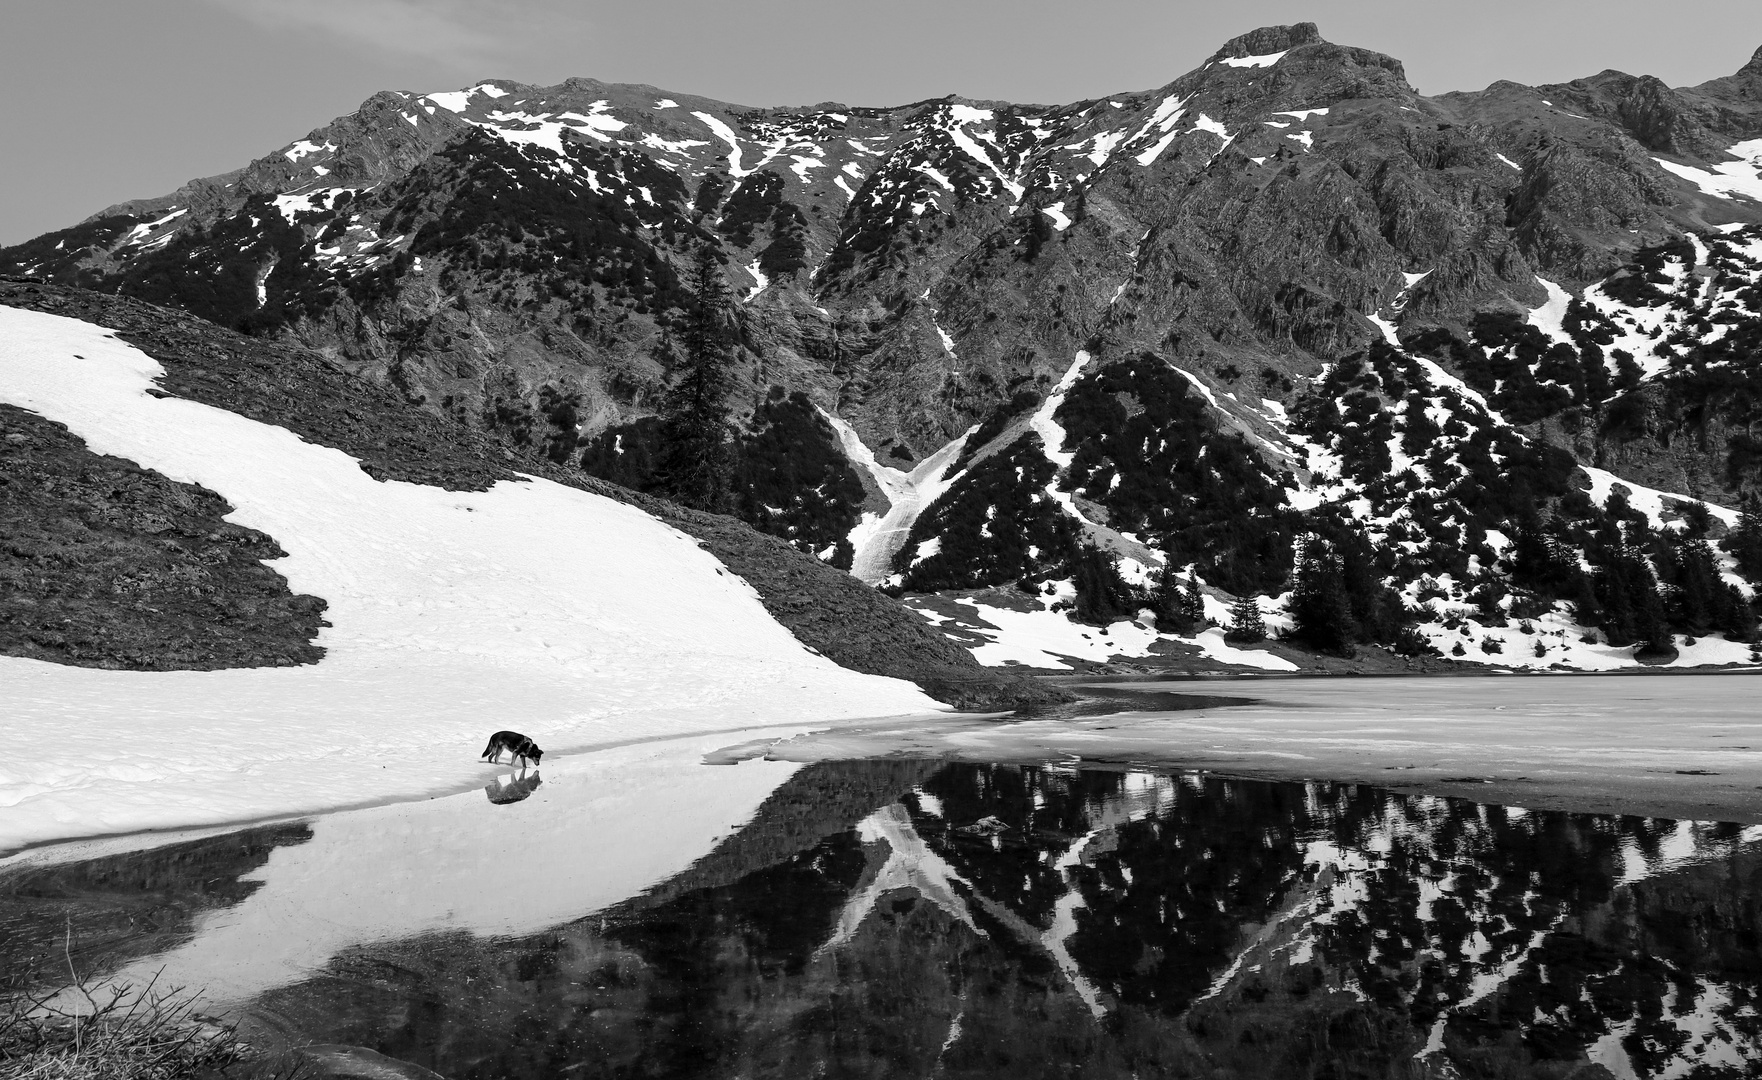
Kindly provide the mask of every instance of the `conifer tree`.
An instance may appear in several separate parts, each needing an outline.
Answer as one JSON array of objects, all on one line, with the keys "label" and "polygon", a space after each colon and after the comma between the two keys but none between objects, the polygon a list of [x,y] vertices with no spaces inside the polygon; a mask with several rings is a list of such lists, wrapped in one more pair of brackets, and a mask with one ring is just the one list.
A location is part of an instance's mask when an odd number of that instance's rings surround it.
[{"label": "conifer tree", "polygon": [[1349,657],[1355,653],[1354,644],[1360,632],[1347,596],[1340,562],[1324,540],[1312,535],[1305,544],[1299,561],[1290,609],[1293,621],[1291,636],[1297,640],[1320,651]]},{"label": "conifer tree", "polygon": [[1225,636],[1225,640],[1234,644],[1251,644],[1264,640],[1266,636],[1265,625],[1256,598],[1251,594],[1245,593],[1236,600],[1232,608],[1231,625]]},{"label": "conifer tree", "polygon": [[1736,585],[1726,584],[1724,600],[1719,613],[1719,626],[1731,641],[1757,641],[1758,623],[1755,610]]},{"label": "conifer tree", "polygon": [[1190,630],[1185,617],[1184,595],[1174,558],[1165,553],[1165,559],[1157,574],[1150,596],[1150,606],[1156,616],[1157,629],[1169,633],[1184,633]]},{"label": "conifer tree", "polygon": [[1676,588],[1673,595],[1676,621],[1688,634],[1703,635],[1717,620],[1716,616],[1725,601],[1725,591],[1711,547],[1703,539],[1686,539],[1675,552],[1676,572]]},{"label": "conifer tree", "polygon": [[1178,566],[1172,554],[1165,553],[1164,563],[1158,574],[1150,596],[1151,607],[1156,615],[1158,628],[1164,632],[1185,634],[1194,632],[1204,621],[1203,599],[1196,573],[1190,569],[1184,582],[1178,575]]},{"label": "conifer tree", "polygon": [[1197,626],[1205,622],[1203,595],[1195,571],[1190,569],[1180,601],[1181,616],[1192,625]]},{"label": "conifer tree", "polygon": [[1703,501],[1698,500],[1687,505],[1684,509],[1682,515],[1685,536],[1692,539],[1703,539],[1712,527],[1712,515],[1709,506]]},{"label": "conifer tree", "polygon": [[1073,615],[1078,621],[1105,627],[1117,619],[1134,614],[1134,600],[1131,590],[1121,577],[1112,559],[1103,550],[1085,542],[1078,550],[1073,560],[1073,583],[1076,594]]},{"label": "conifer tree", "polygon": [[[699,509],[722,512],[728,506],[732,453],[729,411],[724,401],[732,385],[733,348],[730,338],[731,301],[714,248],[707,243],[699,248],[687,281],[692,298],[686,317],[679,363],[682,373],[663,401],[663,451],[660,463],[659,487],[676,502]],[[663,338],[663,349],[672,345]]]},{"label": "conifer tree", "polygon": [[1643,550],[1631,545],[1625,544],[1610,553],[1608,560],[1597,572],[1598,599],[1604,611],[1603,628],[1611,644],[1620,645],[1639,643],[1643,654],[1662,655],[1674,648],[1657,580]]},{"label": "conifer tree", "polygon": [[1738,525],[1722,543],[1723,548],[1733,555],[1743,576],[1752,583],[1762,583],[1762,501],[1753,494],[1744,496]]}]

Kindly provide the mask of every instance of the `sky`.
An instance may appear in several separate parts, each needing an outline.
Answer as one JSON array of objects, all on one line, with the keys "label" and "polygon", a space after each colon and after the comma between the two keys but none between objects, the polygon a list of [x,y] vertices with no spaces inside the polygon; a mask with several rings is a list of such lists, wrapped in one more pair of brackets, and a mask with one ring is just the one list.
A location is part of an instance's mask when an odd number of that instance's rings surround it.
[{"label": "sky", "polygon": [[1685,86],[1733,73],[1762,45],[1762,4],[1754,0],[1547,0],[1029,0],[533,0],[0,0],[0,246],[73,223],[119,201],[165,194],[192,178],[229,171],[308,133],[384,88],[432,92],[499,77],[545,86],[574,75],[641,84],[753,106],[815,104],[891,105],[954,93],[970,98],[1053,104],[1161,85],[1195,67],[1229,38],[1258,26],[1314,20],[1328,40],[1375,49],[1404,60],[1409,81],[1425,94],[1480,88],[1501,77],[1525,83],[1561,82],[1612,67]]}]

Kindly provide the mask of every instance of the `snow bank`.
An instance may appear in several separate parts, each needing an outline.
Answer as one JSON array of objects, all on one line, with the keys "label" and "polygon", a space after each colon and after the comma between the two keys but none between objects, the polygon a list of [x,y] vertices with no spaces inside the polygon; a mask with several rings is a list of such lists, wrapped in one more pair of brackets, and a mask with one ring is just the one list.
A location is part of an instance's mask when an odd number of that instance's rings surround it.
[{"label": "snow bank", "polygon": [[1704,193],[1726,199],[1736,196],[1762,201],[1762,138],[1733,144],[1725,152],[1738,160],[1714,164],[1711,171],[1681,164],[1654,157],[1654,161],[1664,169],[1694,184]]},{"label": "snow bank", "polygon": [[[1600,506],[1606,503],[1616,484],[1627,488],[1629,506],[1647,516],[1654,528],[1667,529],[1673,520],[1680,518],[1680,512],[1667,519],[1667,511],[1691,505],[1696,501],[1687,497],[1643,486],[1598,468],[1580,465],[1580,470],[1587,474],[1590,482],[1589,497]],[[1712,516],[1729,527],[1736,528],[1741,514],[1731,508],[1703,501]],[[1668,499],[1674,507],[1666,504]]]},{"label": "snow bank", "polygon": [[553,754],[634,740],[770,723],[813,722],[942,708],[907,683],[852,673],[809,651],[767,615],[756,594],[686,536],[623,504],[545,481],[504,482],[476,494],[372,479],[347,455],[220,409],[146,393],[161,369],[152,359],[88,323],[0,306],[0,399],[65,424],[93,449],[217,491],[237,508],[228,520],[269,533],[290,555],[274,564],[295,590],[327,599],[326,660],[309,667],[201,672],[108,672],[0,656],[6,706],[0,729],[33,754],[0,762],[0,849],[57,838],[222,822],[415,796],[457,788],[480,775],[476,757],[490,731],[521,729]]},{"label": "snow bank", "polygon": [[1297,671],[1299,666],[1287,659],[1265,651],[1236,648],[1225,641],[1225,630],[1215,627],[1199,633],[1194,640],[1200,647],[1207,657],[1222,663],[1258,668],[1270,671]]},{"label": "snow bank", "polygon": [[1222,64],[1239,68],[1250,68],[1269,67],[1275,65],[1290,50],[1286,50],[1275,53],[1241,57],[1227,57],[1220,60]]}]

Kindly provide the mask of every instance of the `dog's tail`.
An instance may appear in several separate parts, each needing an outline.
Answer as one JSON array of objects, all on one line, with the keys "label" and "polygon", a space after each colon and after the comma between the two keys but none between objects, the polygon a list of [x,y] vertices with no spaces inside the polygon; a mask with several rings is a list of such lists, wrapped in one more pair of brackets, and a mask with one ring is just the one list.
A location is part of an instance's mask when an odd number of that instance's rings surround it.
[{"label": "dog's tail", "polygon": [[485,759],[489,758],[498,748],[498,740],[493,735],[480,755],[480,758]]}]

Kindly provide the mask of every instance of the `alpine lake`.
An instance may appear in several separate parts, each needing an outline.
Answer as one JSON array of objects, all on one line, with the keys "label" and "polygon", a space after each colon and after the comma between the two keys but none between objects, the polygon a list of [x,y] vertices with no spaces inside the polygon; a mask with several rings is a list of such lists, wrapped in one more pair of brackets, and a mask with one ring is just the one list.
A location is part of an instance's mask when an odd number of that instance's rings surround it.
[{"label": "alpine lake", "polygon": [[[0,861],[0,967],[196,989],[252,1042],[294,1053],[310,1076],[491,1078],[698,1077],[1712,1078],[1762,1075],[1762,825],[1651,814],[1572,810],[1571,785],[1536,788],[1542,807],[1515,805],[1516,788],[1480,777],[1421,777],[1381,764],[1387,782],[1320,776],[1144,754],[1142,740],[1083,752],[953,737],[920,747],[878,736],[864,757],[862,733],[828,747],[723,753],[729,738],[682,740],[488,775],[483,789],[302,819],[48,846]],[[1032,724],[1140,733],[1196,710],[1220,717],[1280,686],[1120,684],[1099,691],[1120,713]],[[1626,682],[1673,699],[1694,697],[1699,681]],[[1752,696],[1753,676],[1708,679],[1735,703]],[[1414,680],[1385,680],[1365,693],[1412,697]]]}]

